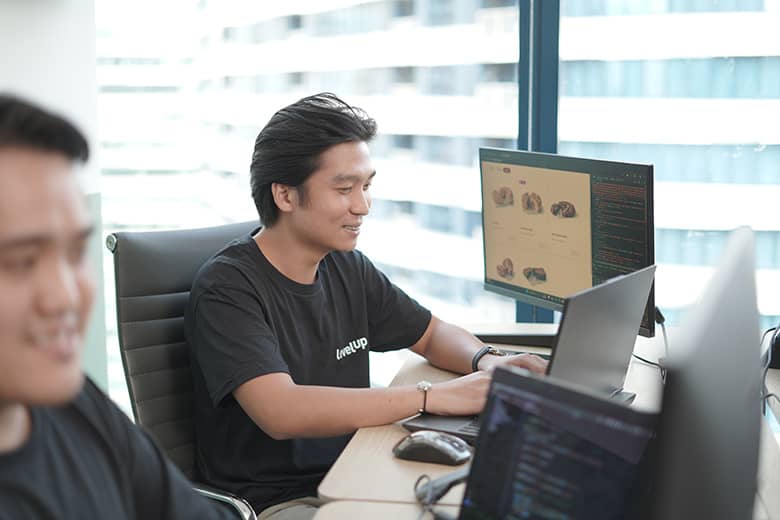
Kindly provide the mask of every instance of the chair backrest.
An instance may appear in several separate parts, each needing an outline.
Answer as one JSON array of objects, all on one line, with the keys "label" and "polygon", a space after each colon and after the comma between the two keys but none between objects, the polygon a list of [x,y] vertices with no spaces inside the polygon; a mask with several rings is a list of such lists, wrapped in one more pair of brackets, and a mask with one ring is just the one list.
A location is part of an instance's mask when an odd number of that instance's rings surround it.
[{"label": "chair backrest", "polygon": [[188,349],[184,332],[184,316],[193,279],[204,262],[228,242],[259,227],[258,222],[246,222],[209,228],[150,232],[117,232],[107,236],[106,244],[114,257],[118,335],[121,356],[134,416],[137,422],[149,432],[174,463],[191,479],[194,475],[194,436],[192,383]]}]

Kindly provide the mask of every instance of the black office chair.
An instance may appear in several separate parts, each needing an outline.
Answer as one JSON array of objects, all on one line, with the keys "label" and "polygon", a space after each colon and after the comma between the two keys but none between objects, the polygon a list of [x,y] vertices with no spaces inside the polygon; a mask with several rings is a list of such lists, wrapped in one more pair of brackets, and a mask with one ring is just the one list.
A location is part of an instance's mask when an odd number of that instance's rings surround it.
[{"label": "black office chair", "polygon": [[228,504],[245,520],[255,519],[255,513],[245,499],[195,482],[193,396],[188,347],[184,332],[184,316],[194,276],[205,261],[225,244],[260,225],[256,222],[245,222],[210,228],[147,232],[117,232],[107,236],[105,243],[114,256],[118,334],[121,356],[135,421],[147,430],[169,457],[193,483],[194,488],[205,496]]}]

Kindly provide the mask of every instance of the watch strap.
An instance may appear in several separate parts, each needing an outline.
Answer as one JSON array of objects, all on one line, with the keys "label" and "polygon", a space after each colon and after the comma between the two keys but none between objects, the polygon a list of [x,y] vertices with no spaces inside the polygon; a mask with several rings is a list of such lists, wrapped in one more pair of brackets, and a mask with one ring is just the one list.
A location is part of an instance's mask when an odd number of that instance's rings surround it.
[{"label": "watch strap", "polygon": [[429,382],[424,380],[417,383],[416,388],[423,393],[423,400],[422,407],[418,409],[418,413],[426,413],[427,409],[427,399],[428,391],[434,386]]},{"label": "watch strap", "polygon": [[477,372],[479,369],[478,364],[482,357],[488,354],[495,355],[503,355],[499,350],[494,347],[490,345],[485,345],[473,356],[471,364],[472,372]]}]

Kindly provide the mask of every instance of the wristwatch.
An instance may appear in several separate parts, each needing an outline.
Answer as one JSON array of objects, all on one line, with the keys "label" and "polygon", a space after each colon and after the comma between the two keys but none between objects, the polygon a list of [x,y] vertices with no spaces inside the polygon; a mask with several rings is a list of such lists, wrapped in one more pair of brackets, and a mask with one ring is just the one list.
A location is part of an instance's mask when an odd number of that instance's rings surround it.
[{"label": "wristwatch", "polygon": [[426,380],[422,380],[417,383],[416,387],[419,391],[423,392],[423,402],[422,407],[417,411],[420,413],[426,413],[427,397],[427,393],[433,387],[432,383]]},{"label": "wristwatch", "polygon": [[503,356],[505,354],[491,345],[486,345],[477,352],[472,359],[472,363],[471,364],[473,373],[479,371],[478,364],[482,357],[488,354],[493,355],[499,356]]}]

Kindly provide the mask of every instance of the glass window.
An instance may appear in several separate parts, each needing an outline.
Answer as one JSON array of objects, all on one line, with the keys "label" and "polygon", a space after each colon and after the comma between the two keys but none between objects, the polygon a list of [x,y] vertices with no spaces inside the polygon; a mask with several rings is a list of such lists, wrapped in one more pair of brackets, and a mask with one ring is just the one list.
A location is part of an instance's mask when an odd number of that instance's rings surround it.
[{"label": "glass window", "polygon": [[488,8],[507,7],[517,5],[517,0],[482,0],[482,5],[484,8]]},{"label": "glass window", "polygon": [[288,74],[288,84],[291,86],[301,86],[304,82],[304,72],[293,72]]},{"label": "glass window", "polygon": [[411,16],[415,14],[415,5],[414,0],[395,0],[394,5],[393,15],[396,17],[400,17]]},{"label": "glass window", "polygon": [[[97,0],[98,56],[100,143],[104,232],[209,226],[258,218],[249,190],[248,172],[255,136],[276,110],[308,94],[330,90],[377,118],[380,134],[370,148],[378,173],[372,187],[373,207],[358,246],[402,288],[441,318],[455,322],[514,322],[514,301],[482,291],[482,256],[479,179],[475,148],[482,142],[514,148],[517,137],[517,86],[514,80],[518,57],[517,16],[516,1],[468,2],[447,0],[320,4],[315,12],[303,14],[292,4],[276,4],[272,14],[254,4],[243,12],[232,2],[177,4],[177,38],[171,38],[171,21],[165,17],[116,16],[116,2]],[[114,336],[110,344],[110,376],[114,389],[125,387]],[[106,273],[107,327],[115,330],[113,279]],[[160,4],[138,0],[151,11]],[[479,33],[479,43],[469,36]],[[398,42],[388,51],[388,41]]]},{"label": "glass window", "polygon": [[302,28],[303,24],[302,20],[302,16],[298,14],[288,16],[287,21],[287,26],[289,30],[294,30]]},{"label": "glass window", "polygon": [[455,22],[455,5],[453,0],[428,0],[428,25],[447,25]]},{"label": "glass window", "polygon": [[[655,166],[656,302],[671,323],[696,298],[723,249],[728,231],[742,224],[755,228],[759,307],[767,326],[780,312],[775,296],[780,289],[780,263],[778,257],[780,223],[768,209],[780,195],[776,180],[780,171],[780,135],[776,124],[767,122],[767,113],[775,114],[780,93],[780,62],[769,44],[773,15],[763,10],[764,3],[751,1],[679,0],[668,2],[594,1],[561,1],[559,132],[558,150],[560,154],[650,163]],[[696,27],[697,37],[695,43],[677,27],[681,15],[686,15],[686,27]],[[636,43],[659,35],[670,44],[649,45]],[[624,40],[618,53],[612,43],[630,32],[637,41]],[[723,34],[724,23],[730,27],[728,36]],[[750,10],[749,16],[733,16]]]},{"label": "glass window", "polygon": [[396,83],[414,83],[415,79],[415,67],[409,67],[397,67],[393,68],[393,78]]},{"label": "glass window", "polygon": [[498,64],[486,64],[482,66],[482,81],[487,82],[504,82],[517,83],[517,63],[500,63]]},{"label": "glass window", "polygon": [[425,79],[425,83],[424,92],[434,95],[451,95],[455,94],[457,87],[457,68],[452,66],[439,66],[435,67],[428,67],[423,72]]},{"label": "glass window", "polygon": [[393,145],[395,148],[410,149],[414,148],[414,135],[393,135]]},{"label": "glass window", "polygon": [[745,12],[754,11],[763,11],[765,0],[664,0],[660,1],[634,0],[560,0],[560,8],[561,16],[569,17],[596,16],[644,15],[664,13]]}]

